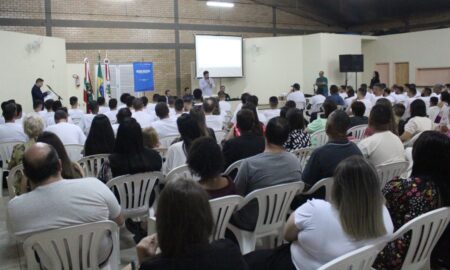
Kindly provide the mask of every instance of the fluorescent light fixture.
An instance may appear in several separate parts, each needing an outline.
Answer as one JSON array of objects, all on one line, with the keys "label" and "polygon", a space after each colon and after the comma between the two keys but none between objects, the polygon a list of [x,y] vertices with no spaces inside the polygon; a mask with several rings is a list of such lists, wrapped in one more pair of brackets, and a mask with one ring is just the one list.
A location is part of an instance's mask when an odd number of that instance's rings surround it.
[{"label": "fluorescent light fixture", "polygon": [[234,7],[234,3],[226,2],[211,1],[207,1],[207,6],[215,7],[219,7],[230,8]]}]

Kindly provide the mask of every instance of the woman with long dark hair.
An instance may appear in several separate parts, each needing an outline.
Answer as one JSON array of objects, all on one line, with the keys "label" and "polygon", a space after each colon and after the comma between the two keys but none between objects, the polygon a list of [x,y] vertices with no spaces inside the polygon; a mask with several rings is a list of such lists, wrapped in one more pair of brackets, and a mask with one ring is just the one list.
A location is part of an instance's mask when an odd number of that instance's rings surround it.
[{"label": "woman with long dark hair", "polygon": [[[258,136],[263,136],[265,132],[265,126],[259,119],[256,105],[251,102],[248,102],[243,105],[241,109],[247,109],[252,111],[254,115],[254,121],[253,125],[252,132]],[[227,140],[237,137],[241,137],[241,131],[238,126],[234,124],[227,136],[226,139]]]},{"label": "woman with long dark hair", "polygon": [[373,76],[370,82],[370,84],[369,88],[372,89],[374,85],[380,83],[379,71],[378,73],[378,71],[374,71],[373,74]]},{"label": "woman with long dark hair", "polygon": [[293,151],[299,149],[308,147],[311,145],[310,136],[305,130],[305,124],[303,114],[304,113],[300,110],[296,108],[295,109],[291,109],[287,111],[286,117],[289,123],[290,128],[289,139],[285,142],[284,146],[287,151]]},{"label": "woman with long dark hair", "polygon": [[403,142],[410,140],[417,134],[424,131],[428,130],[432,130],[433,124],[431,120],[427,116],[426,105],[424,101],[420,99],[415,99],[410,105],[410,117],[407,121],[404,127],[404,131],[400,138]]},{"label": "woman with long dark hair", "polygon": [[101,154],[108,154],[112,153],[115,141],[113,129],[112,128],[108,117],[102,114],[99,114],[94,117],[89,133],[85,142],[84,151],[84,156],[87,156]]}]

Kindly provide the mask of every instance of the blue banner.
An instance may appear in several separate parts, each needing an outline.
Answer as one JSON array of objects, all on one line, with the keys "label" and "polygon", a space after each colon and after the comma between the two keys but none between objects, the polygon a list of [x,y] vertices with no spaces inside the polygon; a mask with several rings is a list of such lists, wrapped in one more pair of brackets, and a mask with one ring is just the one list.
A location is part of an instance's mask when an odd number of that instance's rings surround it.
[{"label": "blue banner", "polygon": [[134,62],[133,64],[134,82],[134,91],[137,92],[150,91],[154,91],[154,84],[153,67],[153,63],[151,62]]}]

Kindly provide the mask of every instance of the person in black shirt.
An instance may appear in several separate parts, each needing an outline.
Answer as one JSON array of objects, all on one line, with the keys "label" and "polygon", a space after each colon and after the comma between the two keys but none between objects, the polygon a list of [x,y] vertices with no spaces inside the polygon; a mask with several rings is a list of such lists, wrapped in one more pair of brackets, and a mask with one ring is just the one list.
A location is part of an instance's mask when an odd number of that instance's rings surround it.
[{"label": "person in black shirt", "polygon": [[43,103],[44,103],[44,99],[49,93],[49,91],[45,92],[42,92],[41,89],[42,85],[43,87],[44,80],[40,78],[39,77],[36,81],[34,86],[33,86],[31,91],[33,104],[34,104],[38,101],[40,101]]},{"label": "person in black shirt", "polygon": [[[219,240],[209,243],[209,239],[213,231],[214,223],[209,202],[209,197],[205,190],[197,183],[191,180],[179,178],[175,181],[170,181],[165,187],[161,193],[157,209],[156,229],[157,233],[146,237],[137,245],[137,253],[141,270],[157,270],[161,269],[168,270],[186,270],[190,269],[203,270],[244,270],[248,268],[237,245],[229,240]],[[159,255],[155,254],[158,248],[162,251]]]},{"label": "person in black shirt", "polygon": [[350,118],[350,128],[356,126],[361,125],[368,124],[368,117],[364,116],[364,115],[366,108],[364,103],[362,102],[353,102],[351,106],[352,112],[354,116]]},{"label": "person in black shirt", "polygon": [[380,82],[379,74],[378,71],[374,71],[373,76],[370,83],[369,88],[372,89],[375,84],[379,84]]}]

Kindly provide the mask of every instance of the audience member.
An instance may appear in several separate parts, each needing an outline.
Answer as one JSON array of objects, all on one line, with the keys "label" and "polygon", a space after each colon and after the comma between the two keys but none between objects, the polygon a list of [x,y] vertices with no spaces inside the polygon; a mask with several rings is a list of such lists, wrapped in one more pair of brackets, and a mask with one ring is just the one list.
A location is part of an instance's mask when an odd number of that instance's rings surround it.
[{"label": "audience member", "polygon": [[393,224],[389,213],[385,205],[376,169],[361,157],[354,156],[346,159],[339,164],[334,174],[334,184],[332,190],[332,202],[315,199],[308,201],[298,208],[290,216],[285,226],[284,233],[285,240],[291,242],[273,250],[256,251],[244,256],[250,270],[295,269],[317,269],[336,258],[359,248],[387,239],[393,232]]},{"label": "audience member", "polygon": [[142,128],[145,128],[150,127],[151,123],[155,120],[154,119],[151,115],[144,111],[144,107],[142,99],[136,97],[133,101],[133,106],[134,112],[132,113],[132,117],[139,123]]},{"label": "audience member", "polygon": [[219,100],[219,104],[220,110],[224,116],[225,115],[231,113],[231,104],[227,101],[226,100],[226,93],[223,91],[219,91],[218,94]]},{"label": "audience member", "polygon": [[316,95],[310,98],[310,108],[309,112],[312,114],[320,112],[322,106],[326,99],[326,98],[321,90],[317,90]]},{"label": "audience member", "polygon": [[17,142],[27,142],[28,139],[26,135],[23,130],[23,126],[20,124],[15,122],[17,109],[15,103],[10,103],[5,105],[3,111],[3,116],[5,120],[5,124],[0,124],[0,143]]},{"label": "audience member", "polygon": [[354,116],[350,117],[350,128],[355,126],[362,125],[367,125],[368,123],[368,117],[364,116],[365,112],[365,106],[363,102],[354,102],[351,104],[351,108],[353,115]]},{"label": "audience member", "polygon": [[156,171],[160,171],[162,166],[162,160],[160,154],[154,150],[144,147],[143,142],[142,130],[140,126],[134,118],[127,118],[119,126],[113,151],[109,157],[109,159],[104,162],[98,177],[101,181],[105,183],[114,178],[122,175]]},{"label": "audience member", "polygon": [[287,140],[284,144],[284,148],[289,152],[303,148],[309,147],[311,145],[310,136],[305,130],[305,123],[302,111],[295,108],[288,110],[286,117],[289,123],[290,133],[289,131],[289,136]]},{"label": "audience member", "polygon": [[336,110],[329,115],[329,120],[326,124],[326,129],[325,129],[329,139],[325,145],[314,150],[303,171],[303,181],[310,187],[323,178],[332,177],[335,169],[341,160],[354,155],[362,155],[361,152],[356,145],[348,140],[347,134],[350,124],[350,118],[344,111]]},{"label": "audience member", "polygon": [[146,128],[142,130],[143,139],[143,143],[144,147],[146,147],[150,149],[155,149],[160,147],[161,146],[159,140],[158,134],[154,128],[150,127],[151,128]]},{"label": "audience member", "polygon": [[83,132],[80,127],[74,124],[68,122],[68,117],[67,113],[62,110],[59,110],[54,113],[55,124],[47,127],[45,131],[51,132],[57,135],[64,145],[71,144],[75,144],[84,145],[86,138],[85,134]]},{"label": "audience member", "polygon": [[236,124],[236,120],[237,114],[241,109],[244,104],[246,104],[247,100],[248,97],[251,96],[249,93],[244,93],[242,94],[241,95],[241,101],[237,106],[233,114],[233,116],[230,122],[231,126],[232,125]]},{"label": "audience member", "polygon": [[[260,122],[256,107],[253,103],[248,102],[243,107],[242,105],[242,109],[248,109],[252,111],[254,115],[254,122],[252,126],[252,129],[256,135],[263,136],[265,128],[264,123]],[[228,140],[232,138],[241,136],[241,132],[239,128],[235,123],[230,130],[230,131],[227,136],[226,140]]]},{"label": "audience member", "polygon": [[72,96],[71,98],[70,96],[69,102],[71,107],[72,108],[68,109],[68,114],[74,123],[74,124],[78,125],[80,123],[81,119],[83,116],[83,112],[80,108],[79,110],[78,98],[76,96]]},{"label": "audience member", "polygon": [[354,101],[357,97],[356,98],[355,92],[352,86],[347,86],[347,93],[348,97],[344,99],[346,109],[347,108],[349,108]]},{"label": "audience member", "polygon": [[121,93],[120,100],[121,104],[120,105],[118,108],[119,109],[127,107],[126,102],[127,104],[127,100],[130,95],[129,93],[123,93],[122,95]]},{"label": "audience member", "polygon": [[394,104],[392,108],[393,110],[394,116],[394,120],[398,128],[398,134],[401,135],[404,133],[404,127],[406,123],[406,121],[402,119],[404,115],[406,110],[405,106],[401,103],[396,103],[398,104]]},{"label": "audience member", "polygon": [[188,112],[192,109],[193,105],[192,99],[190,99],[184,98],[183,101],[184,106],[183,111],[185,113],[190,113]]},{"label": "audience member", "polygon": [[103,97],[98,97],[97,100],[99,107],[99,112],[97,113],[102,114],[104,114],[109,111],[109,107],[107,106],[106,105],[106,99]]},{"label": "audience member", "polygon": [[357,98],[355,102],[363,102],[365,106],[365,112],[364,116],[366,116],[368,117],[373,106],[373,104],[369,98],[365,96],[367,95],[367,89],[363,88],[359,88],[357,92]]},{"label": "audience member", "polygon": [[[235,183],[238,193],[244,196],[255,190],[271,186],[292,182],[301,181],[302,177],[298,160],[292,153],[286,152],[283,146],[289,137],[289,124],[286,119],[279,117],[275,117],[269,121],[266,131],[266,146],[264,152],[255,156],[248,158],[243,161],[235,179]],[[245,230],[253,230],[256,223],[258,213],[256,200],[233,215],[232,223]]]},{"label": "audience member", "polygon": [[306,100],[303,92],[300,91],[300,84],[296,83],[295,83],[290,87],[292,87],[291,91],[289,93],[286,98],[287,101],[293,101],[296,103],[296,107],[300,109],[304,109],[306,106]]},{"label": "audience member", "polygon": [[243,108],[238,112],[237,117],[237,122],[236,126],[240,131],[241,136],[233,138],[224,142],[223,148],[223,152],[225,159],[225,168],[229,167],[232,164],[237,161],[245,158],[250,157],[263,152],[265,147],[265,141],[263,136],[257,132],[256,133],[254,128],[255,118],[254,114],[252,110]]},{"label": "audience member", "polygon": [[[386,204],[391,216],[396,230],[409,221],[425,213],[441,207],[450,207],[450,185],[448,180],[450,179],[450,139],[446,136],[433,131],[424,131],[414,143],[412,154],[413,163],[411,175],[408,179],[395,179],[387,183],[383,190],[384,195],[386,199]],[[411,238],[411,234],[406,234],[405,236],[389,243],[381,253],[373,266],[377,269],[401,269]],[[446,231],[434,249],[432,256],[432,263],[440,262],[442,267],[449,268],[450,262],[448,251],[450,250],[450,226]]]},{"label": "audience member", "polygon": [[155,116],[156,116],[155,109],[156,106],[160,97],[160,95],[158,94],[154,94],[152,97],[152,103],[148,103],[146,107],[146,110],[150,115]]},{"label": "audience member", "polygon": [[430,97],[430,105],[428,109],[427,110],[427,114],[430,120],[431,120],[434,124],[438,115],[439,115],[440,109],[438,106],[439,99],[436,97]]},{"label": "audience member", "polygon": [[433,124],[431,120],[427,117],[426,110],[426,106],[424,100],[416,99],[411,103],[410,108],[410,113],[411,117],[407,121],[404,128],[404,133],[400,137],[401,141],[404,142],[409,140],[413,138],[417,134],[424,131],[433,129]]},{"label": "audience member", "polygon": [[54,100],[52,99],[48,99],[44,101],[45,114],[43,114],[43,115],[46,126],[48,126],[54,124],[54,115],[53,106]]},{"label": "audience member", "polygon": [[184,101],[181,99],[176,99],[175,102],[174,106],[175,112],[175,116],[173,117],[177,118],[184,113]]},{"label": "audience member", "polygon": [[88,156],[102,154],[112,154],[115,140],[114,132],[109,121],[108,117],[102,114],[100,114],[95,116],[92,123],[91,128],[85,142],[84,147],[84,156]]},{"label": "audience member", "polygon": [[108,101],[109,111],[108,111],[104,113],[108,118],[110,121],[111,125],[115,124],[116,122],[116,116],[118,112],[117,105],[117,99],[113,98]]},{"label": "audience member", "polygon": [[[33,111],[41,116],[43,116],[43,113],[45,113],[45,111],[43,111],[43,102],[40,100],[36,100],[33,104]],[[0,124],[4,124],[5,123],[0,123]]]},{"label": "audience member", "polygon": [[196,88],[193,92],[194,101],[193,99],[193,106],[202,106],[203,102],[203,95],[202,90],[197,88],[197,90]]},{"label": "audience member", "polygon": [[374,83],[372,90],[373,94],[373,98],[372,103],[374,106],[375,104],[379,99],[383,98],[384,88],[382,84],[378,83],[377,83],[375,85]]},{"label": "audience member", "polygon": [[160,119],[156,121],[151,123],[151,127],[153,127],[158,133],[158,137],[163,138],[169,136],[177,135],[178,133],[177,127],[176,124],[176,120],[172,118],[170,118],[169,113],[169,109],[166,103],[160,102],[156,105],[155,110],[156,114],[158,118]]},{"label": "audience member", "polygon": [[223,124],[224,120],[222,115],[214,115],[213,112],[215,109],[214,101],[213,100],[209,98],[203,102],[203,108],[205,115],[206,126],[209,128],[213,129],[213,131],[221,131],[223,128]]},{"label": "audience member", "polygon": [[276,117],[280,116],[280,110],[278,107],[279,102],[277,97],[275,96],[273,96],[269,98],[269,101],[270,109],[264,110],[263,113],[266,119],[266,121],[268,121],[273,118]]},{"label": "audience member", "polygon": [[346,85],[341,85],[339,88],[339,94],[343,100],[348,97],[346,90]]},{"label": "audience member", "polygon": [[220,148],[216,141],[209,137],[202,137],[195,140],[194,141],[191,146],[188,153],[186,162],[193,173],[200,177],[199,183],[208,193],[211,199],[236,194],[236,189],[233,181],[228,175],[221,176],[221,174],[224,170],[224,158]]},{"label": "audience member", "polygon": [[123,123],[125,119],[133,117],[131,112],[128,108],[124,107],[120,109],[119,110],[116,116],[116,123],[112,125],[112,126],[115,136],[117,136],[117,132],[120,125],[121,124]]},{"label": "audience member", "polygon": [[340,95],[339,94],[339,90],[337,86],[335,85],[331,85],[330,88],[330,94],[327,98],[326,96],[326,101],[331,101],[335,103],[335,104],[339,106],[343,106],[345,105],[344,101]]},{"label": "audience member", "polygon": [[390,131],[392,111],[389,107],[378,104],[372,108],[369,119],[369,127],[374,134],[364,139],[358,143],[358,146],[365,158],[375,166],[383,164],[405,160],[404,147],[398,136]]},{"label": "audience member", "polygon": [[[326,123],[327,123],[327,119],[331,113],[337,109],[337,105],[334,102],[330,101],[325,101],[323,104],[324,114],[319,117],[313,121],[308,125],[306,130],[308,133],[312,133],[325,129]],[[312,142],[313,145],[315,145],[315,142]]]},{"label": "audience member", "polygon": [[88,134],[93,120],[96,115],[97,115],[99,111],[99,107],[97,101],[90,101],[88,105],[88,111],[91,113],[85,114],[84,114],[80,123],[80,127],[85,134]]},{"label": "audience member", "polygon": [[133,113],[133,103],[136,98],[137,97],[135,97],[131,95],[129,95],[126,100],[126,107],[132,111]]},{"label": "audience member", "polygon": [[213,129],[208,127],[206,124],[206,116],[202,106],[194,106],[189,113],[194,121],[196,121],[199,127],[203,134],[202,136],[209,136],[215,139],[216,139],[215,133]]}]

